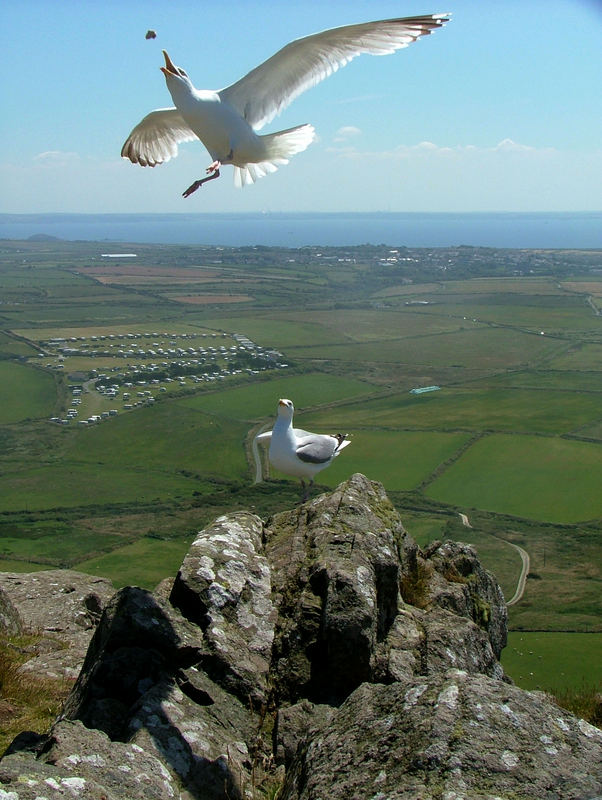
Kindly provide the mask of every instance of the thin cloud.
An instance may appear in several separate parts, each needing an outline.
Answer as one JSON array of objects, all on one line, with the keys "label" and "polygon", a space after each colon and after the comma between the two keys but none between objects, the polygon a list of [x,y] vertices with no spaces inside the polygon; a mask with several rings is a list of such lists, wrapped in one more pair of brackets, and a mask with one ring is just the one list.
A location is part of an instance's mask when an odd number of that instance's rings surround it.
[{"label": "thin cloud", "polygon": [[466,145],[442,146],[429,141],[423,141],[413,145],[401,144],[392,149],[378,152],[371,152],[361,151],[348,142],[348,138],[334,138],[335,142],[345,143],[344,147],[331,147],[328,151],[344,158],[364,158],[394,160],[400,160],[426,156],[430,158],[437,157],[457,158],[463,156],[473,156],[491,154],[508,154],[541,155],[546,156],[558,153],[556,149],[551,147],[539,148],[519,143],[509,138],[505,138],[493,146],[483,147],[470,144]]},{"label": "thin cloud", "polygon": [[349,139],[353,138],[362,134],[361,129],[355,126],[342,126],[337,130],[333,139],[335,143],[347,142]]},{"label": "thin cloud", "polygon": [[33,160],[44,165],[50,166],[65,165],[80,160],[79,154],[72,152],[58,151],[54,150],[52,151],[47,151],[37,154]]}]

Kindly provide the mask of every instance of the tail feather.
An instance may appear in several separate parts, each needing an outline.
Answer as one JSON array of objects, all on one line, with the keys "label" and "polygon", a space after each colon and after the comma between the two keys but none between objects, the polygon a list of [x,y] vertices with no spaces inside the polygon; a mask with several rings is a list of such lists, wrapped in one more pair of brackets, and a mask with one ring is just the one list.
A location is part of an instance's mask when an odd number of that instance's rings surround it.
[{"label": "tail feather", "polygon": [[240,187],[254,182],[268,173],[275,172],[278,166],[288,163],[291,156],[306,149],[315,137],[315,131],[312,125],[305,124],[293,128],[261,136],[264,144],[265,159],[259,162],[234,167],[234,180],[235,186]]}]

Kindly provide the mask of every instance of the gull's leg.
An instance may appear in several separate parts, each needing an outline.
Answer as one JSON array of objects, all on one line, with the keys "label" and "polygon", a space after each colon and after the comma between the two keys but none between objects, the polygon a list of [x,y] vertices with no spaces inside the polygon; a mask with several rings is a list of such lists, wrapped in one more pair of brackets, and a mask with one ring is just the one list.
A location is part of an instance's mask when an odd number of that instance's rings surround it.
[{"label": "gull's leg", "polygon": [[[182,194],[185,199],[193,193],[205,183],[209,181],[220,177],[220,168],[222,164],[221,160],[216,160],[206,169],[207,177],[196,181]],[[233,157],[233,151],[232,148],[223,161],[231,161]]]},{"label": "gull's leg", "polygon": [[220,173],[219,168],[222,164],[218,161],[216,161],[207,169],[207,173],[213,172],[208,177],[195,181],[182,195],[185,199],[193,193],[205,183],[209,181],[220,177]]},{"label": "gull's leg", "polygon": [[301,478],[302,492],[303,490],[302,497],[302,502],[306,502],[308,500],[310,491],[314,483],[313,478],[306,484],[305,481]]}]

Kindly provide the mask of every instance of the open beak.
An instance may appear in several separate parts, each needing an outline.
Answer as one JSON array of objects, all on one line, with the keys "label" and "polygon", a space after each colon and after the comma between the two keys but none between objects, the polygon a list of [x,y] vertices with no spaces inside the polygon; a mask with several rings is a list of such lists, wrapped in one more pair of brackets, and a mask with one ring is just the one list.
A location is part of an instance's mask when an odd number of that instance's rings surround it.
[{"label": "open beak", "polygon": [[179,72],[177,68],[173,63],[170,58],[167,52],[163,49],[163,53],[165,61],[165,67],[159,67],[166,77],[169,74],[179,76]]}]

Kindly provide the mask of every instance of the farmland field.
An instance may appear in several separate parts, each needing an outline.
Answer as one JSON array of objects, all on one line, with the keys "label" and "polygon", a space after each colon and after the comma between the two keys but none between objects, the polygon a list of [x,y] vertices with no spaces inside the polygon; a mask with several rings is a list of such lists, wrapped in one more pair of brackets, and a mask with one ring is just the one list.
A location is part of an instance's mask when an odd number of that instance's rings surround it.
[{"label": "farmland field", "polygon": [[[351,445],[343,451],[328,470],[319,476],[320,482],[327,486],[334,487],[354,472],[361,472],[382,483],[390,490],[411,490],[416,488],[439,464],[452,456],[469,438],[467,434],[430,432],[422,433],[407,431],[390,432],[382,431],[364,431],[356,430],[352,436]],[[302,428],[315,429],[313,425],[306,425],[305,417],[301,415],[298,422]],[[329,426],[320,426],[321,430],[338,432],[341,426]]]},{"label": "farmland field", "polygon": [[275,417],[278,399],[294,397],[298,409],[335,402],[340,402],[340,398],[349,398],[371,393],[376,389],[368,383],[321,373],[298,376],[283,377],[239,388],[227,389],[218,393],[208,393],[181,401],[182,405],[220,416],[251,421],[255,421],[266,418],[271,420]]},{"label": "farmland field", "polygon": [[[530,690],[561,690],[567,687],[578,689],[585,687],[599,687],[602,683],[602,634],[575,634],[544,632],[517,632],[509,634],[508,646],[503,652],[501,661],[506,672],[523,688]],[[552,662],[555,666],[551,672],[549,666]]]},{"label": "farmland field", "polygon": [[311,348],[304,344],[289,347],[290,357],[300,359],[324,359],[338,361],[392,362],[415,365],[439,367],[449,365],[469,370],[480,369],[501,369],[529,364],[553,353],[558,346],[556,342],[550,342],[543,337],[506,329],[481,328],[473,325],[474,329],[438,334],[368,342],[318,346]]},{"label": "farmland field", "polygon": [[139,538],[136,542],[115,548],[112,552],[79,562],[78,570],[95,575],[109,575],[117,589],[127,585],[135,585],[153,590],[165,576],[175,576],[190,545],[190,540],[163,541],[151,538]]},{"label": "farmland field", "polygon": [[488,377],[482,380],[472,382],[471,386],[477,388],[482,385],[501,388],[508,387],[527,388],[541,390],[555,389],[572,392],[589,392],[598,393],[601,381],[600,374],[594,371],[547,370],[542,367],[538,369],[510,371],[502,374]]},{"label": "farmland field", "polygon": [[248,426],[241,424],[224,423],[219,418],[194,411],[177,402],[174,407],[169,403],[162,403],[155,408],[142,408],[135,414],[125,414],[104,426],[93,426],[74,439],[65,456],[80,464],[103,465],[125,471],[139,469],[150,471],[150,464],[157,474],[181,475],[188,472],[209,477],[240,479],[246,475],[246,463],[242,446]]},{"label": "farmland field", "polygon": [[[419,315],[409,310],[395,311],[386,309],[370,310],[358,309],[352,315],[346,310],[341,311],[335,310],[326,316],[319,312],[307,312],[302,315],[292,313],[287,315],[286,320],[290,323],[310,324],[314,327],[320,326],[326,330],[320,344],[338,339],[341,343],[381,341],[389,339],[412,338],[429,335],[460,331],[463,326],[459,320],[437,315]],[[329,336],[327,332],[335,332],[338,336]],[[301,339],[296,344],[306,344]]]},{"label": "farmland field", "polygon": [[[574,392],[570,394],[551,391],[544,392],[533,390],[477,389],[472,384],[458,389],[452,388],[422,395],[395,394],[346,406],[344,412],[347,423],[353,427],[379,427],[397,429],[449,430],[458,429],[477,431],[487,430],[547,433],[567,433],[583,425],[589,424],[600,418],[600,400],[599,395]],[[315,425],[329,422],[328,416],[321,415],[322,419],[310,414],[308,424]]]},{"label": "farmland field", "polygon": [[267,316],[249,316],[245,315],[233,317],[208,317],[205,322],[209,326],[217,330],[235,330],[243,331],[252,339],[265,346],[278,344],[280,348],[284,349],[297,344],[301,341],[309,346],[326,342],[336,343],[344,341],[344,336],[328,328],[323,322],[317,324],[304,321],[297,321],[292,325],[288,314],[275,312]]},{"label": "farmland field", "polygon": [[117,467],[111,463],[108,468],[102,464],[88,464],[80,462],[65,462],[39,467],[33,466],[5,473],[0,488],[0,504],[4,511],[14,511],[67,508],[85,505],[93,500],[96,504],[123,503],[130,501],[148,501],[179,497],[190,497],[194,491],[208,489],[205,483],[159,469],[150,469],[144,465]]},{"label": "farmland field", "polygon": [[469,508],[478,507],[502,513],[553,522],[575,522],[602,517],[602,494],[599,490],[602,471],[602,449],[595,443],[566,440],[555,437],[515,436],[496,434],[484,438],[477,442],[426,489],[427,495],[443,502],[451,502]]},{"label": "farmland field", "polygon": [[6,360],[0,360],[0,405],[3,423],[14,423],[30,418],[34,419],[46,415],[50,416],[55,408],[57,398],[55,381],[52,375],[35,368]]},{"label": "farmland field", "polygon": [[564,369],[573,370],[602,371],[602,343],[576,342],[569,349],[559,355],[550,362],[550,368],[561,370]]},{"label": "farmland field", "polygon": [[35,356],[36,352],[34,348],[28,343],[14,336],[10,336],[5,332],[0,331],[0,358],[21,357],[28,357]]},{"label": "farmland field", "polygon": [[[290,397],[296,405],[295,425],[311,430],[349,433],[352,443],[318,479],[315,494],[359,471],[383,483],[419,544],[448,537],[472,543],[486,567],[496,572],[507,598],[514,592],[521,562],[511,542],[528,550],[532,564],[523,599],[510,609],[510,626],[517,631],[601,631],[600,582],[602,511],[602,321],[594,302],[602,296],[601,252],[506,251],[482,248],[396,249],[385,247],[279,249],[120,245],[118,252],[136,252],[133,259],[105,259],[106,242],[1,242],[0,249],[0,470],[0,567],[8,570],[66,566],[106,575],[118,585],[136,583],[150,588],[176,570],[196,531],[217,514],[250,507],[265,516],[299,501],[298,482],[275,472],[257,485],[250,436],[275,418],[277,398]],[[432,385],[440,389],[415,396],[408,390]],[[578,680],[576,670],[566,667],[565,682]],[[461,525],[459,510],[469,515],[472,528]]]}]

